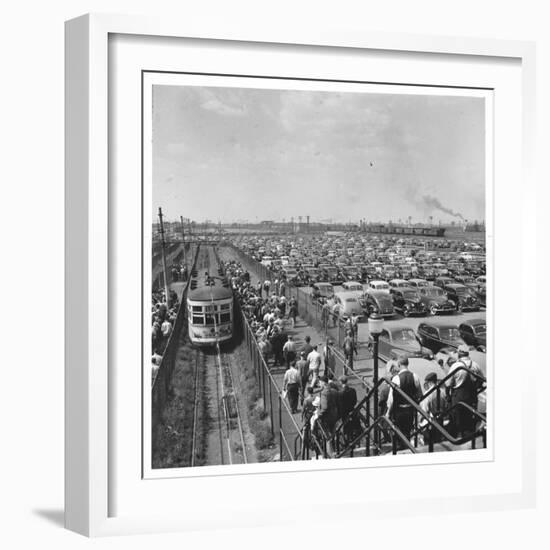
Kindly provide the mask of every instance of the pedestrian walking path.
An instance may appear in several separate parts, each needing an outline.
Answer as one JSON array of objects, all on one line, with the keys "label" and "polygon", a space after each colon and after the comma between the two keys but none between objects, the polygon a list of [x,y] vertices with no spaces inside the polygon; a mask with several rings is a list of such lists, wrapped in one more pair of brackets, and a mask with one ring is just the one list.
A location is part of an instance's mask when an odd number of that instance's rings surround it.
[{"label": "pedestrian walking path", "polygon": [[[277,414],[272,414],[272,421],[275,433],[279,433],[279,426],[281,426],[285,441],[279,443],[279,448],[291,455],[296,455],[296,451],[300,449],[299,445],[304,422],[301,407],[292,413],[288,397],[284,398],[282,394],[286,365],[276,364],[274,357],[270,357],[267,362],[268,369],[276,386],[266,397],[269,411],[275,410]],[[306,338],[309,337],[311,345],[317,345],[317,350],[321,356],[321,373],[326,374],[325,369],[326,365],[324,353],[325,344],[332,337],[324,331],[319,330],[311,325],[298,315],[294,327],[290,319],[285,318],[283,326],[284,335],[290,335],[296,346],[297,358],[306,345]],[[241,257],[236,256],[232,249],[222,247],[219,251],[220,260],[224,262],[236,262],[249,273],[246,278],[250,284],[248,288],[254,288],[257,295],[259,289],[264,283],[252,262],[248,262]],[[365,373],[357,372],[364,367],[356,363],[354,374],[349,375],[349,385],[355,388],[359,399],[365,395],[365,384],[361,377]],[[331,363],[336,378],[344,373],[343,355]],[[278,288],[274,282],[268,292],[262,288],[262,299],[274,296],[278,296]],[[285,400],[285,404],[277,405],[278,399]],[[285,310],[288,314],[288,304]]]}]

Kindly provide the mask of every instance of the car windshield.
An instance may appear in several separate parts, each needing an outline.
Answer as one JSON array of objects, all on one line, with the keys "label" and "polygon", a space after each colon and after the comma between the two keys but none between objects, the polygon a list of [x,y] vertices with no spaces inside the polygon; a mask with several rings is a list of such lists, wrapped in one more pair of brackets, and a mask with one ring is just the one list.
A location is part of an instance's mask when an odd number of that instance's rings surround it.
[{"label": "car windshield", "polygon": [[458,328],[441,328],[440,331],[440,338],[446,340],[452,340],[460,337],[460,334]]},{"label": "car windshield", "polygon": [[479,324],[481,325],[476,325],[473,327],[476,335],[486,335],[486,325],[484,324]]},{"label": "car windshield", "polygon": [[418,298],[418,294],[414,291],[404,291],[403,294],[404,298],[409,299],[416,299]]},{"label": "car windshield", "polygon": [[412,341],[416,340],[415,332],[411,329],[400,329],[392,332],[393,337],[394,341],[398,340],[405,341]]},{"label": "car windshield", "polygon": [[353,298],[346,298],[345,302],[350,303],[357,303],[357,299]]},{"label": "car windshield", "polygon": [[458,295],[465,295],[469,293],[466,287],[455,287],[455,290]]},{"label": "car windshield", "polygon": [[432,297],[443,296],[444,294],[443,290],[436,288],[432,288],[426,288],[424,292],[426,295]]}]

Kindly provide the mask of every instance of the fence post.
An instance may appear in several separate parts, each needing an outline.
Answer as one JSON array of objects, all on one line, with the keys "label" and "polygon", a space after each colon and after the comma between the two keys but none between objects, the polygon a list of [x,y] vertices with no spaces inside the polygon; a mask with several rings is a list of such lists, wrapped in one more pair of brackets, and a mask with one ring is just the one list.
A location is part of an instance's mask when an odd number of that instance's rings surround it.
[{"label": "fence post", "polygon": [[271,376],[268,375],[268,379],[269,399],[269,403],[271,426],[272,437],[274,437],[274,423],[273,412],[272,391],[272,387]]},{"label": "fence post", "polygon": [[283,437],[282,416],[282,406],[281,397],[280,393],[278,397],[279,415],[279,436],[280,458],[281,463],[283,460]]}]

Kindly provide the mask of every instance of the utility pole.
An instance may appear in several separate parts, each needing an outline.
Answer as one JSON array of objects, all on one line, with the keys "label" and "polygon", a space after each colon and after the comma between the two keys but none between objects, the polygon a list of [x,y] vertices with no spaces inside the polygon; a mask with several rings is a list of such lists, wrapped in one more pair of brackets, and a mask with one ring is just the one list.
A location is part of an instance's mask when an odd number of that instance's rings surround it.
[{"label": "utility pole", "polygon": [[165,241],[163,221],[163,216],[161,208],[159,206],[158,211],[158,215],[160,224],[160,228],[162,251],[163,269],[164,275],[165,299],[167,307],[169,307],[169,292],[168,277],[166,259]]},{"label": "utility pole", "polygon": [[180,215],[181,230],[182,234],[183,250],[183,259],[185,268],[187,269],[186,249],[185,248],[185,234],[183,217],[181,216]]}]

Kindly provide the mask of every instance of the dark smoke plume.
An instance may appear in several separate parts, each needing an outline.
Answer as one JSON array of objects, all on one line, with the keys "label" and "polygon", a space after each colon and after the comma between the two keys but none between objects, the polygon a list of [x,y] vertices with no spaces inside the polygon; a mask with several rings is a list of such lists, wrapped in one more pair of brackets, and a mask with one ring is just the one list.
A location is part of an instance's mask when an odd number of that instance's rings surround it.
[{"label": "dark smoke plume", "polygon": [[422,200],[425,206],[430,209],[434,209],[439,210],[453,216],[461,219],[462,220],[466,220],[460,213],[456,212],[451,209],[446,207],[435,197],[427,195],[423,195]]}]

